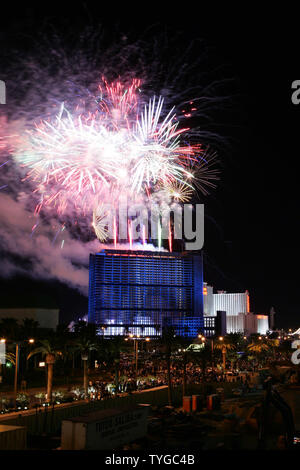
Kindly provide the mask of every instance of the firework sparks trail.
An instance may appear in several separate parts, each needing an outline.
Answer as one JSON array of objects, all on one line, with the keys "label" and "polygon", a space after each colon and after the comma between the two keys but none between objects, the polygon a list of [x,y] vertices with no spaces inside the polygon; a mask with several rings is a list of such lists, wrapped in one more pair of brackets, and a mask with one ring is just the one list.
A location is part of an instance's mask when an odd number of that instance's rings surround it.
[{"label": "firework sparks trail", "polygon": [[[113,201],[117,204],[124,194],[129,203],[150,203],[153,198],[162,199],[163,203],[188,202],[197,190],[205,195],[215,186],[214,180],[218,179],[212,156],[207,154],[201,139],[206,137],[206,133],[195,128],[190,129],[183,121],[194,116],[206,116],[205,102],[214,103],[209,86],[202,91],[210,97],[209,101],[195,96],[195,87],[188,85],[180,91],[177,82],[183,71],[177,68],[176,80],[169,74],[162,74],[160,70],[152,71],[154,76],[165,77],[165,82],[160,85],[157,96],[153,96],[144,84],[148,79],[143,70],[137,71],[141,78],[133,78],[129,72],[122,78],[110,82],[103,75],[100,84],[95,74],[92,80],[92,66],[96,70],[98,66],[81,62],[86,59],[80,56],[74,70],[65,70],[67,78],[59,81],[69,85],[57,89],[56,93],[52,93],[53,82],[48,84],[35,95],[34,112],[29,116],[24,102],[24,114],[18,115],[17,119],[26,119],[20,136],[12,126],[10,148],[17,142],[11,153],[28,188],[33,186],[32,194],[37,201],[34,214],[48,214],[53,217],[53,208],[62,224],[62,218],[76,214],[76,218],[81,221],[93,214],[93,225],[97,238],[102,241],[107,240],[107,231],[99,214],[102,204]],[[61,78],[67,58],[58,52],[57,58],[61,63],[57,70]],[[114,239],[116,245],[118,236],[116,220],[114,226]],[[111,68],[117,65],[110,53]],[[5,136],[4,145],[8,143],[8,133],[3,130]],[[42,104],[41,96],[45,96],[45,105]],[[126,54],[129,61],[130,45]],[[88,85],[83,85],[86,76]],[[110,69],[105,66],[102,73]],[[31,119],[34,114],[40,118]],[[45,94],[49,88],[49,97]]]},{"label": "firework sparks trail", "polygon": [[169,235],[168,239],[169,247],[169,251],[171,252],[173,251],[172,242],[172,234],[171,223],[169,220]]},{"label": "firework sparks trail", "polygon": [[[213,187],[217,178],[206,152],[207,145],[226,153],[226,137],[218,135],[218,123],[225,118],[218,113],[231,101],[230,88],[224,86],[224,81],[212,60],[204,42],[196,40],[192,44],[188,38],[175,31],[145,31],[139,36],[108,30],[97,24],[78,32],[70,28],[62,35],[54,26],[49,37],[42,26],[40,33],[32,35],[31,47],[23,51],[21,43],[17,51],[14,44],[1,52],[1,78],[7,82],[9,99],[5,107],[0,109],[0,191],[2,207],[0,246],[7,255],[7,269],[16,272],[23,269],[23,263],[19,262],[20,253],[33,260],[31,276],[56,277],[86,292],[87,260],[90,252],[105,248],[108,238],[117,249],[138,249],[151,250],[164,249],[157,238],[157,231],[152,235],[148,225],[143,225],[139,243],[124,243],[122,229],[118,216],[114,225],[115,231],[112,238],[108,234],[102,207],[112,202],[115,210],[123,196],[128,206],[135,203],[144,205],[152,213],[152,204],[157,206],[158,216],[165,206],[172,207],[172,202],[194,202]],[[11,211],[15,215],[6,241],[6,219]],[[173,238],[172,224],[168,248],[172,250]],[[105,243],[99,245],[95,236]],[[60,229],[65,224],[65,231]]]},{"label": "firework sparks trail", "polygon": [[99,205],[93,212],[93,220],[92,225],[94,229],[95,233],[97,237],[100,241],[104,241],[106,240],[108,235],[107,232],[107,213],[103,205]]},{"label": "firework sparks trail", "polygon": [[131,251],[132,249],[133,244],[132,231],[132,224],[130,220],[128,222],[128,236],[130,247]]},{"label": "firework sparks trail", "polygon": [[161,243],[162,239],[161,241],[162,230],[161,225],[159,220],[158,222],[158,246],[160,251],[161,247]]},{"label": "firework sparks trail", "polygon": [[145,246],[146,242],[146,230],[144,225],[143,224],[142,230],[142,234],[143,246]]},{"label": "firework sparks trail", "polygon": [[114,246],[116,249],[117,243],[117,223],[115,215],[114,217],[113,223],[114,239]]},{"label": "firework sparks trail", "polygon": [[[163,113],[164,98],[152,97],[140,112],[138,89],[142,83],[135,78],[127,88],[120,81],[110,84],[106,81],[103,89],[99,86],[98,108],[95,113],[71,113],[62,102],[58,113],[54,120],[43,121],[29,132],[29,142],[27,147],[18,151],[14,159],[27,171],[23,181],[30,181],[36,186],[34,191],[40,197],[35,209],[37,215],[43,207],[54,206],[59,214],[63,214],[71,203],[75,206],[77,211],[88,213],[93,212],[93,226],[99,240],[104,241],[107,237],[100,205],[111,200],[117,201],[125,194],[133,204],[140,197],[150,198],[154,194],[159,194],[162,189],[171,201],[188,202],[197,186],[204,193],[205,185],[213,187],[212,180],[216,177],[214,169],[209,169],[206,176],[206,166],[211,166],[211,156],[205,156],[200,145],[182,145],[180,137],[190,129],[179,127],[173,107],[167,114]],[[117,236],[115,227],[114,233],[115,245]]]}]

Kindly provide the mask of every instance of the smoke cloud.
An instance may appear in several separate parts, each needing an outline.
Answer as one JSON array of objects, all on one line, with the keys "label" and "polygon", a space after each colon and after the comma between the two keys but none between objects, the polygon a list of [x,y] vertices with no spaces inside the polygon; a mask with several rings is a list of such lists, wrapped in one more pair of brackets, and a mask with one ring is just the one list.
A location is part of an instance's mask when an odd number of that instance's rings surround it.
[{"label": "smoke cloud", "polygon": [[[33,42],[31,52],[24,54],[20,51],[4,51],[6,67],[1,71],[7,87],[7,102],[0,115],[0,276],[7,277],[19,274],[38,279],[56,279],[87,295],[89,254],[114,246],[101,245],[94,237],[90,219],[80,219],[76,212],[66,214],[66,229],[62,229],[64,220],[60,220],[54,212],[38,217],[34,215],[35,202],[32,187],[24,180],[25,169],[14,163],[15,149],[22,151],[26,147],[27,131],[40,121],[55,116],[63,101],[70,108],[89,102],[92,110],[98,106],[99,92],[98,85],[103,75],[109,81],[122,77],[127,84],[136,76],[142,80],[145,103],[151,96],[163,96],[168,110],[174,106],[178,121],[184,121],[186,112],[193,106],[193,117],[205,125],[197,125],[190,130],[191,143],[202,141],[224,147],[224,139],[219,136],[214,125],[215,119],[209,118],[212,111],[216,112],[229,101],[224,94],[224,81],[216,77],[203,41],[198,40],[191,43],[178,35],[147,31],[138,39],[133,33],[127,37],[117,29],[113,34],[97,26],[78,34],[67,28],[71,33],[66,45],[58,33],[48,38],[44,38],[44,28]],[[158,250],[150,245],[134,243],[132,250]],[[118,245],[116,249],[130,249],[129,245]]]},{"label": "smoke cloud", "polygon": [[[25,199],[16,200],[13,196],[1,192],[0,197],[0,252],[2,252],[0,267],[1,277],[9,277],[19,274],[38,279],[56,279],[78,290],[85,296],[88,292],[88,266],[90,253],[95,253],[114,246],[101,244],[96,240],[85,242],[74,239],[67,230],[62,231],[56,220],[38,221],[31,211],[26,208]],[[131,249],[129,244],[117,244],[116,249],[127,249],[152,251],[159,249],[150,244],[134,243]],[[36,225],[36,229],[32,229]]]},{"label": "smoke cloud", "polygon": [[22,274],[38,279],[57,279],[78,290],[83,294],[87,296],[88,286],[88,268],[89,254],[99,250],[99,244],[96,240],[85,243],[72,239],[66,230],[60,234],[53,244],[52,240],[54,235],[51,231],[51,224],[40,224],[32,235],[32,228],[36,221],[32,213],[27,210],[22,201],[16,201],[10,195],[0,194],[0,248],[2,252],[1,261],[1,276],[8,277],[18,274]]}]

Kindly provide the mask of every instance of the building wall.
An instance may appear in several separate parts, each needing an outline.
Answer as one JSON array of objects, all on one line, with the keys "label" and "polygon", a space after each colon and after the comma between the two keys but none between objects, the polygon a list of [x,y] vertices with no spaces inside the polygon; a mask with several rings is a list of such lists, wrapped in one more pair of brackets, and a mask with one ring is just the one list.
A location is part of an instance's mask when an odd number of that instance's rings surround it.
[{"label": "building wall", "polygon": [[211,317],[216,319],[217,312],[220,311],[226,312],[226,320],[227,324],[226,329],[226,333],[235,333],[237,332],[249,335],[253,333],[266,334],[269,328],[269,319],[268,315],[256,315],[250,312],[250,303],[249,292],[247,291],[243,293],[228,293],[224,291],[220,291],[217,293],[213,293],[213,287],[203,283],[203,293],[204,315],[205,318]]},{"label": "building wall", "polygon": [[[203,324],[203,290],[202,255],[196,255],[181,253],[110,250],[104,250],[90,257],[89,302],[89,321],[106,326],[105,335],[110,335],[124,334],[128,332],[145,336],[157,335],[163,325],[171,325],[183,331],[194,331],[199,322]],[[198,317],[198,321],[191,322],[191,317]]]},{"label": "building wall", "polygon": [[266,334],[266,333],[269,329],[269,319],[268,315],[256,315],[257,319],[257,333],[264,335]]},{"label": "building wall", "polygon": [[26,308],[21,308],[13,309],[9,308],[0,309],[0,319],[5,318],[15,318],[21,323],[23,319],[28,318],[35,320],[39,323],[39,327],[44,328],[48,328],[55,329],[59,322],[59,309]]},{"label": "building wall", "polygon": [[257,323],[257,315],[256,315],[252,313],[247,313],[249,314],[245,315],[245,331],[244,331],[246,335],[250,335],[258,332]]},{"label": "building wall", "polygon": [[214,297],[213,291],[213,287],[208,285],[207,283],[203,283],[203,312],[204,316],[214,316],[214,300],[213,295]]},{"label": "building wall", "polygon": [[245,327],[245,315],[244,313],[240,313],[236,315],[226,315],[226,320],[227,328],[226,326],[227,333],[244,333]]},{"label": "building wall", "polygon": [[227,312],[227,315],[232,316],[238,315],[241,313],[248,313],[249,296],[248,292],[242,293],[229,293],[223,292],[219,293],[213,294],[213,315],[215,315],[218,310]]},{"label": "building wall", "polygon": [[226,324],[227,319],[226,316],[226,312],[224,311],[218,311],[216,316],[207,315],[203,317],[204,321],[204,333],[206,337],[223,336],[225,335],[227,331]]}]

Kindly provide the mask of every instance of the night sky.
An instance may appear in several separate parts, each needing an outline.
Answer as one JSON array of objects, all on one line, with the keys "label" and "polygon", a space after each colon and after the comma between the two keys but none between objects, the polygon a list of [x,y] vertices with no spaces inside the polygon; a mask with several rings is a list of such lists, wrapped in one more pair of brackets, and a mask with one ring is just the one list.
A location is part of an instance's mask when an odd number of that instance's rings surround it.
[{"label": "night sky", "polygon": [[[151,25],[154,31],[167,31],[171,35],[180,31],[189,42],[198,37],[203,39],[212,53],[205,65],[213,70],[219,68],[218,76],[233,79],[224,89],[231,97],[229,108],[219,110],[216,115],[218,132],[230,143],[223,150],[218,148],[221,164],[221,179],[217,187],[205,201],[206,218],[204,251],[205,257],[205,280],[218,289],[223,289],[231,292],[249,290],[252,311],[259,313],[269,312],[271,305],[276,309],[278,326],[299,327],[298,292],[298,190],[300,143],[299,139],[300,107],[291,103],[291,82],[300,78],[299,73],[296,36],[297,28],[290,17],[275,12],[247,11],[245,7],[238,11],[202,10],[193,12],[191,7],[178,11],[157,10],[154,5],[136,8],[118,15],[105,9],[91,5],[60,9],[52,1],[50,6],[13,8],[1,17],[1,48],[8,50],[12,47],[23,45],[22,33],[30,31],[31,36],[43,26],[46,35],[53,24],[59,27],[66,23],[76,31],[90,22],[94,25],[99,22],[108,30],[117,22],[120,30],[126,34],[138,34]],[[62,321],[70,320],[74,314],[79,315],[87,311],[87,298],[57,282],[35,282],[29,279],[17,278],[7,280],[0,279],[0,306],[59,306]],[[31,50],[28,38],[23,51]],[[282,28],[285,23],[288,27],[288,33]]]}]

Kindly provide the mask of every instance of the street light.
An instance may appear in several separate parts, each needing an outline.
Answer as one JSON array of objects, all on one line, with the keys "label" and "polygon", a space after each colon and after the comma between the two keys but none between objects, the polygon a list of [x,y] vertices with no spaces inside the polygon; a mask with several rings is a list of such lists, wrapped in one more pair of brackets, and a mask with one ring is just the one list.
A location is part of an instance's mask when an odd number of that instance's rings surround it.
[{"label": "street light", "polygon": [[[226,347],[224,344],[222,347],[222,352],[223,364],[223,368],[225,372],[226,366]],[[224,339],[221,335],[218,340],[222,342]]]},{"label": "street light", "polygon": [[[129,338],[125,338],[125,341],[128,341],[128,339],[133,339],[134,343],[134,347],[135,365],[135,372],[137,376],[138,364],[138,342],[139,338],[141,341],[143,340],[140,336],[140,334],[136,335],[136,337],[131,333],[130,335],[129,333]],[[150,342],[150,338],[146,336],[145,340],[146,342]]]},{"label": "street light", "polygon": [[212,362],[211,360],[212,364],[212,370],[214,367],[214,339],[215,338],[211,337],[211,350]]},{"label": "street light", "polygon": [[135,366],[135,373],[137,374],[138,356],[138,346],[137,339],[139,336],[138,334],[137,337],[134,337],[133,333],[129,334],[129,338],[125,338],[126,341],[128,341],[128,339],[133,339],[134,343],[134,348]]},{"label": "street light", "polygon": [[[22,341],[21,341],[14,343],[16,344],[15,361],[15,368],[14,387],[14,398],[15,406],[16,408],[17,394],[17,384],[18,378],[19,360],[19,356],[20,346],[22,343]],[[34,339],[31,338],[27,341],[31,344],[34,343]]]}]

